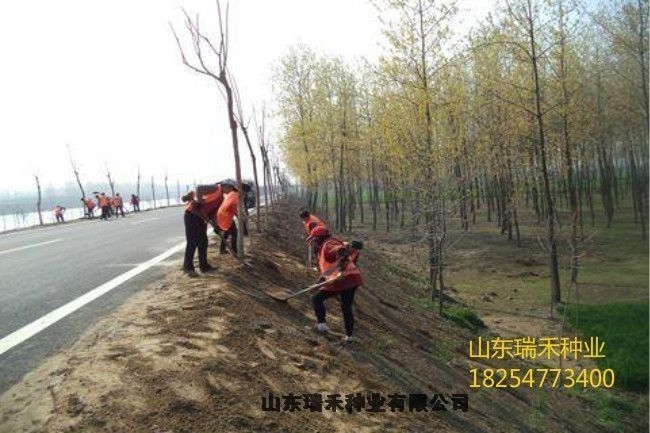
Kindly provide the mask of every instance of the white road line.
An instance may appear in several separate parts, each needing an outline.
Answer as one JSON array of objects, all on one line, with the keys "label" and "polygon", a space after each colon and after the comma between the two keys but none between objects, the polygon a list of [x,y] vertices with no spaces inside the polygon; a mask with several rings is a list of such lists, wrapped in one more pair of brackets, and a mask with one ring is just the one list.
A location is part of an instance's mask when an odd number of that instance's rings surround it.
[{"label": "white road line", "polygon": [[101,285],[93,289],[81,296],[41,317],[33,322],[10,334],[0,340],[0,355],[37,334],[48,327],[89,303],[105,294],[123,283],[143,272],[181,250],[185,247],[185,242],[182,242],[159,255],[147,261]]},{"label": "white road line", "polygon": [[28,245],[11,249],[2,251],[0,251],[0,255],[2,255],[27,249],[33,248],[35,247],[53,243],[58,242],[64,240],[61,238],[60,238],[52,240]]},{"label": "white road line", "polygon": [[132,225],[140,224],[142,223],[151,221],[159,219],[160,218],[154,217],[152,218],[150,218],[134,222],[131,222]]}]

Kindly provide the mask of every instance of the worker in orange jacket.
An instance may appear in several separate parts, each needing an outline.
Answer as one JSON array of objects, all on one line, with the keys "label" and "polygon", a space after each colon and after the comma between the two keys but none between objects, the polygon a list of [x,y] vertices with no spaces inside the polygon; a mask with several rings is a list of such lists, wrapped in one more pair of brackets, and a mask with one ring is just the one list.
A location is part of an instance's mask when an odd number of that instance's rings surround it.
[{"label": "worker in orange jacket", "polygon": [[309,210],[303,208],[300,211],[299,215],[303,222],[305,229],[305,236],[308,237],[311,233],[311,232],[316,226],[320,226],[327,227],[325,223],[317,217],[309,212]]},{"label": "worker in orange jacket", "polygon": [[125,215],[123,208],[123,200],[119,193],[116,193],[115,197],[112,200],[112,204],[115,209],[115,214],[116,218],[118,218],[120,213],[124,219]]},{"label": "worker in orange jacket", "polygon": [[57,224],[59,222],[65,222],[64,219],[63,215],[66,209],[67,208],[60,206],[62,205],[56,205],[54,209],[54,212]]},{"label": "worker in orange jacket", "polygon": [[220,253],[226,253],[227,249],[226,243],[229,242],[233,252],[237,254],[237,238],[238,234],[236,225],[234,219],[238,212],[238,189],[233,181],[225,181],[221,183],[223,189],[224,197],[223,202],[219,208],[217,214],[217,224],[216,229],[220,232],[221,238]]},{"label": "worker in orange jacket", "polygon": [[[326,224],[316,216],[310,213],[309,210],[302,208],[300,211],[299,216],[303,221],[305,236],[309,237],[313,229],[319,226],[327,228]],[[312,248],[311,253],[314,258],[318,255],[316,247],[315,249],[315,244],[312,243]],[[311,258],[308,260],[311,261]]]},{"label": "worker in orange jacket", "polygon": [[97,196],[98,200],[99,207],[101,210],[101,219],[104,220],[108,220],[108,217],[109,219],[111,213],[110,208],[110,201],[109,199],[103,191],[102,193]]},{"label": "worker in orange jacket", "polygon": [[340,300],[346,335],[344,341],[352,341],[354,322],[352,307],[356,290],[363,284],[363,277],[356,264],[358,257],[358,251],[363,247],[360,242],[347,243],[333,237],[328,229],[323,226],[317,226],[311,230],[308,241],[315,245],[318,252],[318,259],[321,276],[319,282],[331,281],[323,286],[312,298],[315,313],[317,320],[316,329],[321,332],[329,331],[326,321],[326,312],[324,301],[330,297],[340,296]]},{"label": "worker in orange jacket", "polygon": [[96,206],[94,202],[91,198],[85,199],[86,198],[81,198],[81,200],[87,210],[88,211],[84,213],[89,219],[93,219],[94,217],[94,210],[95,206]]},{"label": "worker in orange jacket", "polygon": [[195,270],[193,262],[195,252],[198,248],[199,265],[201,272],[208,272],[214,269],[207,261],[207,249],[208,245],[207,230],[207,225],[210,221],[216,228],[216,214],[221,205],[224,200],[224,187],[219,183],[208,185],[201,185],[197,186],[196,191],[192,191],[182,197],[183,202],[187,202],[184,216],[184,220],[186,239],[186,247],[183,267],[183,271],[189,276],[194,277],[198,276]]}]

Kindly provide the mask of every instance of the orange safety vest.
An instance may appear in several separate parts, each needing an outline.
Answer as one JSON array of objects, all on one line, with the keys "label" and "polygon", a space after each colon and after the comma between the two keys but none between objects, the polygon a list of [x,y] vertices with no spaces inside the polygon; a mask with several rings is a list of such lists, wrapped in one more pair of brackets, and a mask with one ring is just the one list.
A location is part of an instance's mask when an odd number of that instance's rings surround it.
[{"label": "orange safety vest", "polygon": [[305,227],[305,232],[308,237],[311,232],[311,230],[317,226],[321,226],[326,227],[325,223],[322,222],[319,218],[314,215],[310,215],[303,223]]},{"label": "orange safety vest", "polygon": [[109,201],[107,197],[105,196],[101,196],[100,194],[99,199],[99,206],[103,208],[104,207],[109,206]]},{"label": "orange safety vest", "polygon": [[220,206],[217,213],[217,222],[220,229],[225,231],[229,229],[233,222],[234,217],[237,213],[238,209],[238,191],[232,191],[224,196],[223,202]]},{"label": "orange safety vest", "polygon": [[123,201],[121,196],[115,196],[113,199],[113,206],[118,207],[124,206],[123,205]]},{"label": "orange safety vest", "polygon": [[[219,209],[223,201],[223,193],[220,185],[217,189],[212,192],[203,195],[203,203],[201,209],[201,217],[205,219],[209,218],[215,211]],[[190,213],[195,211],[193,202],[189,201],[185,208],[186,212],[190,212]]]},{"label": "orange safety vest", "polygon": [[322,245],[319,251],[319,267],[321,272],[321,276],[326,280],[332,280],[331,284],[329,284],[320,289],[321,291],[337,293],[363,285],[363,279],[360,271],[356,265],[356,261],[358,257],[358,253],[355,249],[350,252],[348,264],[343,271],[343,276],[337,280],[338,274],[339,260],[335,258],[337,251],[346,246],[346,244],[335,238],[329,237]]},{"label": "orange safety vest", "polygon": [[86,205],[89,210],[93,209],[95,206],[95,204],[93,200],[92,199],[89,199],[85,200],[85,202]]}]

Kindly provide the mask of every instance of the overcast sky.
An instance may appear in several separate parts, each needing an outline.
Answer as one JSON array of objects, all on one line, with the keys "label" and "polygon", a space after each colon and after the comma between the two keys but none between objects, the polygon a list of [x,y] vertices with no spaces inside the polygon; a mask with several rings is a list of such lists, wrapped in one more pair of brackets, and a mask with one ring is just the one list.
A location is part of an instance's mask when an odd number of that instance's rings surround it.
[{"label": "overcast sky", "polygon": [[[173,22],[183,37],[181,6],[192,12],[199,12],[205,29],[216,12],[214,0],[117,0],[107,1],[71,0],[24,0],[0,2],[0,146],[0,192],[33,189],[33,173],[39,173],[43,185],[58,186],[73,180],[65,144],[70,144],[84,181],[105,179],[105,163],[109,166],[116,182],[135,182],[136,168],[140,163],[144,180],[154,176],[161,181],[166,170],[172,182],[191,183],[193,179],[211,181],[234,176],[232,149],[225,107],[215,83],[183,67],[168,22]],[[362,56],[376,58],[380,52],[381,34],[376,10],[365,0],[236,0],[230,2],[230,68],[238,82],[245,109],[250,114],[251,103],[273,105],[271,89],[272,66],[293,45],[302,42],[321,52],[353,59]],[[484,15],[491,2],[466,0],[461,3],[462,15]],[[245,156],[244,175],[251,176],[245,144],[241,149]]]}]

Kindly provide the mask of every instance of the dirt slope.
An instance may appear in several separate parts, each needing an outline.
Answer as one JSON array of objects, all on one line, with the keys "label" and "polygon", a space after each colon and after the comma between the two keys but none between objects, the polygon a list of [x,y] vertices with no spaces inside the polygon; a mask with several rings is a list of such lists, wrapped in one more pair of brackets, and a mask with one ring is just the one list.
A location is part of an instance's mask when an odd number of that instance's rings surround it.
[{"label": "dirt slope", "polygon": [[[211,253],[211,261],[220,265],[215,275],[190,280],[177,271],[140,293],[88,331],[73,347],[51,358],[0,397],[0,432],[264,432],[566,432],[608,431],[594,420],[580,401],[560,391],[491,389],[476,391],[469,388],[467,341],[474,336],[418,307],[412,300],[423,295],[407,276],[386,271],[387,258],[368,242],[361,261],[368,286],[358,293],[355,305],[359,343],[343,345],[336,339],[319,336],[311,330],[314,322],[309,296],[281,304],[264,295],[262,290],[297,289],[314,281],[315,274],[303,266],[304,245],[295,211],[290,205],[271,214],[271,229],[256,237],[250,255],[255,266],[252,270],[240,267],[231,257]],[[312,393],[424,393],[469,393],[469,411],[401,413],[262,412],[260,400],[270,392],[276,395]],[[328,301],[328,320],[335,331],[341,332],[340,312],[336,300]]]}]

